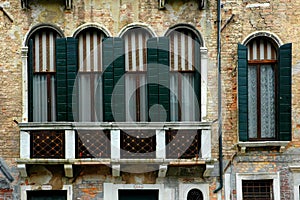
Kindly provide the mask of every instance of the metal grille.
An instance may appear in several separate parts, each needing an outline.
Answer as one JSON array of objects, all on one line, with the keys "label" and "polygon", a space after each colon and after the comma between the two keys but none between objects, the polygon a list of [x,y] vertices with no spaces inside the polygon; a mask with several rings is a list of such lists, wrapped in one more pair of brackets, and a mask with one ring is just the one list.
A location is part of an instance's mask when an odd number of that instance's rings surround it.
[{"label": "metal grille", "polygon": [[201,134],[200,130],[173,130],[169,131],[166,131],[166,140],[167,158],[179,158],[181,159],[196,158],[200,157],[199,153],[201,146]]},{"label": "metal grille", "polygon": [[197,189],[193,189],[188,192],[187,200],[203,200],[203,195],[201,191]]},{"label": "metal grille", "polygon": [[242,184],[243,200],[273,200],[273,180],[242,180]]},{"label": "metal grille", "polygon": [[79,130],[81,131],[77,131],[76,137],[77,145],[76,154],[77,158],[110,158],[111,149],[110,140],[110,133],[109,131],[89,130]]},{"label": "metal grille", "polygon": [[64,131],[50,130],[46,130],[48,131],[32,131],[30,132],[31,142],[31,158],[64,158],[65,156],[65,140]]},{"label": "metal grille", "polygon": [[149,131],[149,130],[134,130],[126,131],[128,130],[124,131],[121,132],[121,157],[124,158],[153,158],[155,157],[156,145],[156,140],[155,131],[153,130]]}]

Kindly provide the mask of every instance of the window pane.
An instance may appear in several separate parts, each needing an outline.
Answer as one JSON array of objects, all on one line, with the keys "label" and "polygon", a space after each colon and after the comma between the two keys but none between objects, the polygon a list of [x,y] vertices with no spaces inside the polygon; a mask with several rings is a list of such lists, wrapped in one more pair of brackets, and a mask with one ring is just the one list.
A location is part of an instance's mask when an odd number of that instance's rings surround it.
[{"label": "window pane", "polygon": [[125,78],[126,92],[125,90],[126,116],[126,121],[146,121],[147,113],[146,88],[146,74],[144,73],[126,73]]},{"label": "window pane", "polygon": [[50,75],[50,89],[48,92],[47,75],[41,74],[35,74],[33,78],[33,121],[38,122],[44,122],[48,121],[48,100],[46,99],[50,98],[52,100],[51,105],[51,117],[50,121],[54,121],[55,119],[56,112],[55,103],[55,86],[54,88],[55,83],[55,79],[54,75]]},{"label": "window pane", "polygon": [[242,180],[242,186],[243,200],[273,200],[273,180]]},{"label": "window pane", "polygon": [[268,65],[262,65],[261,68],[260,72],[261,96],[260,94],[261,100],[260,98],[261,104],[261,137],[264,138],[271,138],[275,136],[275,87],[274,72],[272,66]]},{"label": "window pane", "polygon": [[194,89],[194,73],[171,73],[170,78],[170,101],[171,117],[171,121],[195,121],[197,115],[199,115],[199,110],[197,104],[196,95]]},{"label": "window pane", "polygon": [[257,67],[255,66],[250,65],[248,68],[248,114],[249,112],[248,121],[248,126],[249,138],[257,138]]},{"label": "window pane", "polygon": [[102,109],[102,100],[101,96],[102,94],[101,79],[101,75],[98,73],[82,73],[78,75],[78,110],[78,120],[87,122],[94,121],[101,121],[102,119]]}]

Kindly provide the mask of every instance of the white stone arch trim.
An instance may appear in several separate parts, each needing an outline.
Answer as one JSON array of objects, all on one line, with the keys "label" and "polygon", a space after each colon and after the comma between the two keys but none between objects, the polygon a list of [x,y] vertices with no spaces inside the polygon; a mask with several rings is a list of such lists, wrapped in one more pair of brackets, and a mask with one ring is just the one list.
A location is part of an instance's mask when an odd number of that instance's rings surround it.
[{"label": "white stone arch trim", "polygon": [[62,30],[57,25],[44,23],[40,23],[33,26],[33,27],[29,29],[29,30],[25,35],[23,42],[23,47],[26,47],[28,43],[28,41],[32,34],[33,34],[37,31],[44,28],[52,29],[58,33],[61,38],[65,37],[65,36]]},{"label": "white stone arch trim", "polygon": [[152,37],[158,37],[154,30],[151,27],[151,26],[145,23],[136,22],[134,23],[129,24],[122,28],[118,34],[118,37],[122,37],[127,31],[133,28],[142,28],[146,30],[150,33]]},{"label": "white stone arch trim", "polygon": [[23,41],[23,45],[21,48],[22,71],[22,117],[21,122],[28,122],[28,74],[27,76],[28,70],[28,65],[27,61],[28,53],[28,46],[27,46],[29,38],[35,33],[41,29],[46,28],[51,29],[58,33],[59,36],[63,38],[65,36],[63,32],[58,26],[51,24],[40,23],[40,24],[35,25],[26,33],[25,38]]},{"label": "white stone arch trim", "polygon": [[159,192],[159,196],[158,200],[168,200],[175,199],[174,190],[172,189],[166,188],[165,189],[164,184],[118,184],[108,183],[104,183],[104,196],[103,200],[119,200],[118,191],[119,190],[123,189],[126,190],[158,190]]},{"label": "white stone arch trim", "polygon": [[98,29],[104,33],[107,37],[111,37],[112,35],[110,31],[105,27],[100,24],[96,23],[86,23],[80,26],[73,32],[72,37],[77,37],[78,34],[82,31],[89,28],[94,28]]},{"label": "white stone arch trim", "polygon": [[174,25],[169,28],[164,34],[164,36],[169,36],[169,35],[172,31],[176,31],[176,29],[183,28],[183,29],[187,29],[193,32],[199,39],[200,45],[201,47],[205,47],[206,46],[202,36],[200,32],[192,25],[187,23],[180,23],[175,25]]},{"label": "white stone arch trim", "polygon": [[[19,186],[21,187],[21,189],[20,200],[27,200],[27,191],[29,191],[38,190],[33,186],[28,185]],[[67,200],[73,200],[73,190],[72,185],[63,185],[63,188],[60,190],[63,190],[67,191]],[[47,187],[49,186],[44,186]],[[43,186],[42,187],[43,189]]]},{"label": "white stone arch trim", "polygon": [[242,186],[242,180],[258,180],[271,179],[273,180],[273,184],[274,200],[279,200],[281,199],[280,194],[280,172],[271,173],[265,172],[263,173],[237,173],[236,176],[236,185],[237,199],[242,199],[242,193],[243,195]]},{"label": "white stone arch trim", "polygon": [[247,36],[242,42],[242,44],[246,46],[251,40],[257,37],[265,37],[269,38],[273,41],[274,41],[277,46],[278,47],[282,45],[283,45],[283,43],[281,39],[275,34],[271,32],[267,31],[256,31],[252,33]]},{"label": "white stone arch trim", "polygon": [[205,200],[209,200],[209,184],[204,183],[200,183],[198,184],[179,184],[179,199],[182,200],[187,200],[188,193],[193,189],[196,189],[201,191],[203,195],[203,199]]}]

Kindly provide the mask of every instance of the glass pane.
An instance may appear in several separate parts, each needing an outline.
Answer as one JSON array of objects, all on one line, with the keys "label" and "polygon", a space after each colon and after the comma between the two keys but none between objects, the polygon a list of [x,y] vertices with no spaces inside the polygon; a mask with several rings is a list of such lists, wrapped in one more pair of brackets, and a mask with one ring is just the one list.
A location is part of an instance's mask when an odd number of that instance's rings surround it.
[{"label": "glass pane", "polygon": [[249,66],[248,69],[248,126],[249,138],[257,138],[257,67],[255,66]]},{"label": "glass pane", "polygon": [[102,94],[101,79],[101,75],[98,73],[82,73],[78,75],[78,120],[81,121],[87,122],[96,121],[101,121],[103,116],[99,113],[102,113],[102,98],[100,98]]},{"label": "glass pane", "polygon": [[126,89],[125,93],[126,115],[126,121],[146,121],[147,119],[147,111],[146,84],[146,74],[142,73],[126,73],[125,77],[125,81]]},{"label": "glass pane", "polygon": [[171,73],[170,76],[170,120],[172,121],[176,121],[180,120],[178,118],[178,73]]},{"label": "glass pane", "polygon": [[50,102],[49,106],[51,106],[51,117],[50,121],[55,121],[56,114],[55,99],[55,79],[54,75],[51,75],[50,79],[50,83],[49,88],[50,86],[50,91],[48,91],[47,80],[47,75],[43,74],[35,74],[33,77],[33,121],[36,122],[44,122],[48,121],[48,108],[47,99],[49,94],[49,98]]},{"label": "glass pane", "polygon": [[182,121],[195,121],[195,100],[194,83],[194,73],[181,73],[182,77],[182,87],[181,85],[182,93],[182,102],[181,100],[182,106],[181,104]]},{"label": "glass pane", "polygon": [[271,65],[262,65],[261,68],[260,74],[261,78],[260,85],[261,83],[261,100],[260,98],[261,104],[261,137],[264,138],[273,138],[275,135],[275,88],[274,71]]}]

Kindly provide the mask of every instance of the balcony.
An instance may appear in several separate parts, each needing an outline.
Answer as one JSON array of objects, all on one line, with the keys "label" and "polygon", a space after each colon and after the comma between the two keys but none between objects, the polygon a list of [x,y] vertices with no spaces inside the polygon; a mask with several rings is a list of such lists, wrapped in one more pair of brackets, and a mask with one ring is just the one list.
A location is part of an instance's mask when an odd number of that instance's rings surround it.
[{"label": "balcony", "polygon": [[66,177],[73,177],[73,165],[107,165],[111,167],[113,176],[120,176],[120,171],[122,171],[122,165],[139,165],[147,164],[156,166],[159,172],[158,177],[165,177],[169,165],[170,166],[199,165],[206,165],[206,170],[211,170],[213,165],[213,161],[211,157],[211,123],[207,122],[186,122],[150,123],[146,122],[132,123],[111,123],[107,122],[89,123],[56,123],[20,123],[20,157],[17,161],[21,176],[26,177],[26,165],[33,164],[59,164],[64,165],[65,173]]}]

